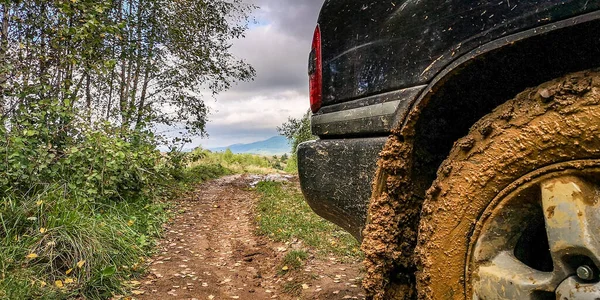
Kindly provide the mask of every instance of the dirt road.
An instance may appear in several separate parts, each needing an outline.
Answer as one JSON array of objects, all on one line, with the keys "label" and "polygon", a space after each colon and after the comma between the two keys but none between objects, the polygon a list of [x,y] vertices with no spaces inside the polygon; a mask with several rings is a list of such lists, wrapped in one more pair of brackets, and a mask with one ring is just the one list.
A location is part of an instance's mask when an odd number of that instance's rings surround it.
[{"label": "dirt road", "polygon": [[[160,245],[161,253],[151,260],[148,275],[133,283],[137,286],[132,297],[136,299],[334,299],[363,299],[360,281],[360,262],[343,260],[336,257],[316,257],[312,255],[299,270],[282,272],[282,260],[286,252],[299,247],[299,243],[276,243],[265,237],[255,235],[256,227],[254,220],[254,208],[257,201],[257,194],[248,188],[252,178],[248,176],[235,175],[204,183],[198,187],[196,191],[179,200],[176,209],[177,215],[168,226],[166,234]],[[312,254],[316,251],[300,246]]]}]

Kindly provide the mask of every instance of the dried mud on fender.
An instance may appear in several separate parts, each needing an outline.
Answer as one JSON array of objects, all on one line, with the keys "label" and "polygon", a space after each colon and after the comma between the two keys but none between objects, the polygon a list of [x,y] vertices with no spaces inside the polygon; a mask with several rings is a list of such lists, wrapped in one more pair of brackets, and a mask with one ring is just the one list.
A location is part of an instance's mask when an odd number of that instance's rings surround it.
[{"label": "dried mud on fender", "polygon": [[[377,300],[394,298],[399,299],[410,299],[416,297],[414,276],[415,268],[412,257],[417,235],[416,233],[421,202],[413,197],[410,177],[411,169],[412,142],[404,139],[395,131],[386,144],[378,162],[378,170],[373,185],[373,191],[369,207],[367,224],[363,232],[364,239],[361,248],[365,255],[365,262],[366,275],[362,282],[369,298]],[[389,278],[395,273],[401,274],[391,284]],[[394,285],[390,289],[390,284]]]},{"label": "dried mud on fender", "polygon": [[[465,241],[469,242],[473,230],[478,226],[481,215],[465,213],[465,198],[470,203],[481,203],[485,206],[486,201],[490,201],[510,183],[541,166],[552,164],[559,160],[569,160],[599,155],[598,137],[588,133],[598,132],[600,124],[586,128],[584,124],[598,118],[600,95],[600,73],[596,71],[585,71],[569,75],[526,90],[498,107],[473,125],[468,135],[457,141],[446,159],[438,170],[437,177],[428,191],[422,209],[418,242],[415,255],[420,270],[417,274],[417,285],[419,289],[419,299],[440,299],[440,294],[449,299],[464,299],[469,296],[465,289],[465,255],[467,251]],[[447,238],[452,231],[462,232],[462,238],[457,240]],[[433,270],[439,270],[441,265],[448,266],[443,274],[434,274]],[[467,148],[461,147],[466,141],[471,145]],[[460,229],[452,222],[460,222]],[[447,288],[452,284],[456,288]]]},{"label": "dried mud on fender", "polygon": [[[363,232],[363,242],[361,247],[364,252],[366,273],[363,284],[369,299],[416,299],[417,280],[419,288],[419,299],[432,299],[429,286],[430,277],[427,271],[421,272],[415,277],[417,270],[428,264],[428,249],[436,248],[435,242],[428,244],[434,229],[427,223],[434,218],[433,212],[437,210],[430,202],[440,194],[440,181],[455,171],[452,161],[464,159],[490,150],[488,141],[504,129],[522,126],[536,117],[551,111],[567,116],[579,107],[589,105],[599,105],[595,103],[572,105],[588,92],[596,93],[600,92],[600,73],[588,71],[573,74],[544,84],[537,88],[529,89],[499,107],[476,123],[471,129],[469,135],[457,141],[447,160],[441,166],[438,171],[438,178],[427,192],[426,203],[422,209],[424,200],[414,197],[411,179],[413,147],[413,128],[397,129],[393,132],[380,155],[369,208],[367,224]],[[418,229],[419,249],[415,250]],[[465,280],[461,277],[452,279],[456,282]],[[419,229],[420,216],[424,218]],[[452,210],[451,206],[443,210]],[[540,139],[548,138],[540,135]]]}]

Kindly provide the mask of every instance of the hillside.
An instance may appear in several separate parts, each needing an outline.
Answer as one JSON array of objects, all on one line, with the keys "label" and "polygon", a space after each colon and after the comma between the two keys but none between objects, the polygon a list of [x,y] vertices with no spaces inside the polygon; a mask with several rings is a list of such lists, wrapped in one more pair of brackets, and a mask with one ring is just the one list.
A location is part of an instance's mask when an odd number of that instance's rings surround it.
[{"label": "hillside", "polygon": [[208,149],[215,152],[220,152],[225,151],[228,147],[233,153],[238,154],[247,153],[265,155],[280,155],[291,152],[291,147],[288,141],[285,137],[281,136],[275,136],[265,140],[251,143],[247,144],[235,144],[225,147],[221,147]]}]

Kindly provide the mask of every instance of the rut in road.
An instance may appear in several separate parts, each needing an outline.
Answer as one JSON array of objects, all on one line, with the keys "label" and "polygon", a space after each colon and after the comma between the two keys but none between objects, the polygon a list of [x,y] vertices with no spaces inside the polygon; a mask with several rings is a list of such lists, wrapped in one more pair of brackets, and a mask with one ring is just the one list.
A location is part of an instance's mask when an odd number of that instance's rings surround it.
[{"label": "rut in road", "polygon": [[203,183],[194,191],[176,202],[177,215],[168,226],[164,237],[159,246],[162,251],[150,261],[147,275],[134,284],[140,285],[133,291],[135,299],[333,299],[364,299],[360,285],[360,263],[356,261],[341,261],[335,257],[316,258],[312,256],[305,264],[302,270],[281,274],[281,263],[285,252],[297,246],[293,243],[275,243],[266,237],[255,234],[254,210],[258,197],[248,186],[254,177],[247,175],[234,175]]}]

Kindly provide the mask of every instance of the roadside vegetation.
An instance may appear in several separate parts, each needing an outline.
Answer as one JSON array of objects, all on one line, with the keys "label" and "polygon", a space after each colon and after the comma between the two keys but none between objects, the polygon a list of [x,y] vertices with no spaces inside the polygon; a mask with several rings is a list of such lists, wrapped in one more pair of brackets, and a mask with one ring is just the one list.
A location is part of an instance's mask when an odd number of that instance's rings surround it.
[{"label": "roadside vegetation", "polygon": [[[257,190],[261,195],[257,208],[258,214],[256,218],[259,226],[259,233],[267,236],[275,241],[288,242],[296,239],[316,250],[318,255],[334,254],[338,256],[355,258],[361,256],[360,245],[351,235],[339,227],[321,218],[310,209],[297,185],[292,183],[260,182],[257,186]],[[291,261],[306,259],[300,252],[290,252],[291,257],[285,259]],[[289,263],[293,267],[298,265]]]},{"label": "roadside vegetation", "polygon": [[190,160],[189,166],[193,168],[200,168],[203,166],[220,166],[226,169],[231,173],[240,174],[266,174],[278,172],[283,170],[287,161],[288,156],[285,154],[279,157],[275,156],[266,156],[251,154],[235,154],[229,149],[223,152],[213,152],[201,148],[197,148],[189,154]]},{"label": "roadside vegetation", "polygon": [[105,299],[119,294],[130,287],[135,276],[144,271],[144,263],[169,216],[168,199],[191,183],[231,172],[221,165],[207,164],[188,169],[186,155],[173,150],[166,154],[156,150],[169,142],[154,133],[157,124],[185,126],[188,133],[203,135],[207,112],[201,92],[217,93],[226,89],[234,82],[252,79],[253,68],[229,54],[230,40],[243,37],[251,7],[239,1],[204,0],[141,0],[121,1],[60,0],[54,1],[33,0],[29,1],[0,1],[0,187],[0,299],[53,299],[74,298]]},{"label": "roadside vegetation", "polygon": [[304,114],[302,118],[297,119],[291,117],[279,127],[277,127],[278,132],[289,140],[292,147],[292,154],[286,161],[284,170],[289,173],[298,173],[297,154],[297,149],[300,144],[304,142],[317,139],[317,137],[312,135],[310,122],[311,112],[309,111]]}]

